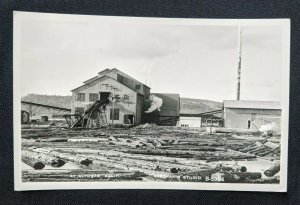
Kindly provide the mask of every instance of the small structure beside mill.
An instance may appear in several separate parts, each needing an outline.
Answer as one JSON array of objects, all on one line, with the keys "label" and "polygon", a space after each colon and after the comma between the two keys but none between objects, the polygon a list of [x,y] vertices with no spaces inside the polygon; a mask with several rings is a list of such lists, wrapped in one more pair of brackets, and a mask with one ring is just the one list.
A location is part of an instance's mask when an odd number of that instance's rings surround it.
[{"label": "small structure beside mill", "polygon": [[275,123],[280,127],[281,115],[281,109],[280,102],[276,101],[257,101],[235,100],[224,100],[224,119],[226,128],[233,128],[252,129],[257,130],[263,125],[268,124]]}]

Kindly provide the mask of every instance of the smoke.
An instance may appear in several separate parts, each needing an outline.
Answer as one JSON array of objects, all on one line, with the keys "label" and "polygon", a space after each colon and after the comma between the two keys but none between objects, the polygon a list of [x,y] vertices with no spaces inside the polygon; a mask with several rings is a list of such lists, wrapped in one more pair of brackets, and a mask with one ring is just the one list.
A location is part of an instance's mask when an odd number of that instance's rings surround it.
[{"label": "smoke", "polygon": [[277,123],[273,122],[265,125],[262,125],[259,129],[259,131],[263,133],[264,134],[278,134],[280,133],[280,129]]},{"label": "smoke", "polygon": [[151,106],[149,107],[147,111],[144,112],[146,113],[150,113],[156,110],[156,108],[159,112],[160,110],[161,105],[162,107],[163,100],[160,98],[154,95],[150,95]]}]

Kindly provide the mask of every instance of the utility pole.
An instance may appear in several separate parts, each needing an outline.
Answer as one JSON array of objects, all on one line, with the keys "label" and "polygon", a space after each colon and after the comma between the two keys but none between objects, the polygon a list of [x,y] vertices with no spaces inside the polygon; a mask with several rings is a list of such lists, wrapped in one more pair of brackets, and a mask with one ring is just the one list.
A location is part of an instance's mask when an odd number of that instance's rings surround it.
[{"label": "utility pole", "polygon": [[113,127],[115,113],[114,113],[115,99],[116,101],[115,96],[115,89],[117,88],[113,87],[112,89],[113,89],[112,104],[112,129]]},{"label": "utility pole", "polygon": [[237,99],[239,102],[240,98],[240,90],[241,74],[241,59],[242,51],[241,53],[242,49],[242,30],[241,26],[239,26],[239,30],[238,43],[238,61],[237,78]]}]

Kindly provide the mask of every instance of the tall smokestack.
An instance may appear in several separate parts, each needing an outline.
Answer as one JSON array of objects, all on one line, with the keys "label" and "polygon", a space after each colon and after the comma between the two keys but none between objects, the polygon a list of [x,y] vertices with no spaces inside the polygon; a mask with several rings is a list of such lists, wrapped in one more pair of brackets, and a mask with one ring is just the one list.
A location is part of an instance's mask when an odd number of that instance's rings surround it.
[{"label": "tall smokestack", "polygon": [[241,73],[241,58],[242,52],[241,54],[242,46],[242,30],[241,26],[239,26],[239,30],[238,45],[238,62],[237,79],[237,100],[240,100],[240,89]]}]

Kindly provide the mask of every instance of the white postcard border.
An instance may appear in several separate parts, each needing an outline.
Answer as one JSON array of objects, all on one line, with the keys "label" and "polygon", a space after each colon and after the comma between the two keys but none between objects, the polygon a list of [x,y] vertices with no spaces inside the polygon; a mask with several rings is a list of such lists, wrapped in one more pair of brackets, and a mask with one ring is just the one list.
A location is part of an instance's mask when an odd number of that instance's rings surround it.
[{"label": "white postcard border", "polygon": [[[289,119],[289,105],[290,45],[290,19],[198,19],[176,18],[130,17],[95,16],[85,15],[56,14],[14,11],[13,42],[13,100],[14,144],[14,185],[16,191],[31,190],[86,189],[167,189],[190,190],[200,190],[245,191],[287,192],[288,137]],[[21,95],[20,91],[21,81],[20,50],[19,46],[21,42],[20,37],[20,30],[23,19],[32,19],[34,18],[44,19],[58,21],[62,18],[72,21],[82,21],[80,20],[115,22],[123,22],[156,24],[165,25],[212,25],[235,26],[239,25],[252,26],[260,26],[275,25],[282,26],[283,36],[283,51],[282,88],[281,92],[282,100],[282,125],[281,148],[281,157],[280,184],[256,184],[216,183],[194,182],[22,182],[21,151],[21,121],[20,117],[21,109]]]}]

